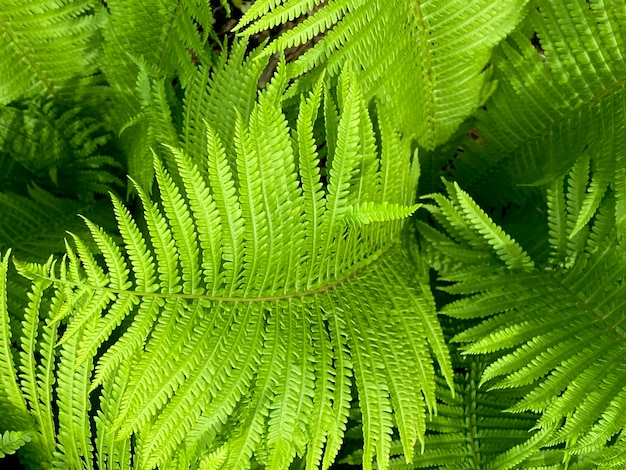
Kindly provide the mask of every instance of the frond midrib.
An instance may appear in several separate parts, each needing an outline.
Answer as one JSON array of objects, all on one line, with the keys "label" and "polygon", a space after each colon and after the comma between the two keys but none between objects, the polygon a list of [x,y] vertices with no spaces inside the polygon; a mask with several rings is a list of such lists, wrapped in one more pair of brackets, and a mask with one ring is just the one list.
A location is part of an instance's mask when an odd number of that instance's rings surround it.
[{"label": "frond midrib", "polygon": [[398,243],[395,242],[374,253],[364,262],[355,265],[353,270],[340,279],[336,279],[329,283],[321,283],[318,287],[301,292],[292,292],[281,295],[251,296],[226,296],[169,292],[157,292],[137,291],[93,285],[50,276],[44,276],[39,273],[35,274],[37,278],[58,285],[62,285],[94,291],[111,293],[115,295],[129,295],[139,297],[148,297],[170,299],[183,299],[195,301],[246,303],[276,302],[285,300],[316,296],[320,294],[334,289],[350,281],[359,275],[378,264],[389,254]]}]

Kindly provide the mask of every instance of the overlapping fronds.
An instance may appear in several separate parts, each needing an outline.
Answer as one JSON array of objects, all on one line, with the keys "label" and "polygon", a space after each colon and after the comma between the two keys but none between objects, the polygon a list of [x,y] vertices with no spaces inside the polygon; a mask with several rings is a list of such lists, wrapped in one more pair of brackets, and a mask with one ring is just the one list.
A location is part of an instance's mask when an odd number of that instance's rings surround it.
[{"label": "overlapping fronds", "polygon": [[349,61],[363,69],[360,78],[366,99],[375,95],[392,110],[399,128],[408,135],[416,136],[422,147],[432,148],[446,140],[460,123],[482,103],[493,89],[489,74],[484,70],[489,64],[491,49],[513,29],[524,15],[526,0],[481,0],[466,2],[446,0],[424,1],[345,0],[326,2],[312,0],[267,0],[255,2],[238,25],[247,35],[282,24],[313,10],[303,21],[268,45],[266,54],[307,43],[314,38],[322,38],[291,65],[291,74],[296,77],[311,70],[313,78],[324,69],[333,74]]},{"label": "overlapping fronds", "polygon": [[[437,395],[442,403],[438,407],[438,414],[427,421],[427,433],[423,452],[415,452],[413,465],[406,465],[400,448],[396,445],[392,448],[397,456],[392,461],[390,469],[410,468],[473,469],[498,469],[525,468],[527,462],[532,461],[531,467],[548,463],[545,458],[540,457],[540,448],[546,432],[530,432],[538,417],[533,413],[521,413],[515,414],[507,412],[507,408],[514,404],[519,395],[508,390],[488,391],[486,386],[479,383],[486,363],[483,359],[471,358],[455,360],[455,395],[451,394],[444,381],[438,378]],[[560,463],[557,456],[552,462]]]},{"label": "overlapping fronds", "polygon": [[114,83],[127,75],[136,76],[137,68],[132,59],[142,58],[150,67],[158,69],[168,78],[178,77],[184,85],[199,64],[208,65],[212,62],[212,52],[207,40],[213,32],[212,22],[213,18],[210,2],[198,0],[149,0],[141,2],[130,2],[122,0],[107,0],[103,31],[105,38],[105,55],[103,64],[109,80]]},{"label": "overlapping fronds", "polygon": [[459,181],[482,201],[507,201],[514,197],[521,198],[511,190],[521,183],[545,182],[563,175],[583,155],[587,156],[591,170],[587,193],[578,215],[577,229],[583,227],[592,217],[609,188],[616,193],[616,213],[618,222],[626,219],[626,129],[625,123],[626,45],[626,1],[588,1],[534,0],[525,22],[519,30],[509,36],[494,52],[499,87],[486,106],[486,112],[478,113],[474,141],[463,144],[464,150],[454,162]]},{"label": "overlapping fronds", "polygon": [[[235,135],[237,117],[248,119],[256,100],[258,82],[267,64],[264,60],[256,60],[256,52],[246,55],[247,43],[243,41],[235,41],[229,54],[224,54],[214,67],[201,66],[191,75],[189,84],[185,89],[183,108],[182,130],[180,138],[180,144],[187,154],[193,158],[194,162],[205,167],[208,156],[207,152],[206,127],[207,123],[212,127],[223,142],[231,142]],[[236,159],[234,148],[227,146],[226,151],[229,159]]]},{"label": "overlapping fronds", "polygon": [[[370,468],[374,457],[383,469],[389,457],[393,427],[397,427],[407,456],[425,432],[426,411],[436,409],[434,359],[451,385],[451,366],[427,282],[406,247],[399,245],[404,218],[419,206],[413,204],[420,168],[409,143],[392,130],[388,117],[382,114],[376,129],[352,74],[342,74],[338,90],[340,102],[323,104],[338,110],[334,151],[323,182],[314,130],[322,103],[333,98],[321,81],[300,104],[297,126],[292,135],[280,105],[287,82],[281,70],[259,96],[248,118],[236,117],[234,142],[225,143],[211,126],[207,126],[208,161],[198,166],[183,149],[170,148],[177,171],[172,175],[156,157],[154,165],[159,194],[154,203],[138,184],[148,234],[144,236],[134,218],[115,196],[113,204],[123,244],[119,247],[100,227],[86,221],[100,253],[97,258],[77,235],[63,260],[42,265],[15,262],[19,272],[35,285],[24,321],[39,313],[50,327],[62,325],[57,376],[61,427],[52,459],[64,465],[90,465],[90,428],[85,420],[94,393],[99,396],[95,443],[100,468],[116,468],[131,461],[134,468],[202,467],[217,462],[230,469],[249,468],[251,459],[271,469],[287,469],[297,454],[305,460],[307,468],[330,467],[342,443],[354,381],[364,422],[364,468]],[[113,331],[117,339],[100,351]],[[40,296],[47,287],[50,301],[42,302]]]},{"label": "overlapping fronds", "polygon": [[[442,312],[459,319],[483,319],[456,336],[454,340],[464,343],[465,354],[498,352],[500,356],[484,370],[482,380],[495,389],[521,388],[524,397],[509,409],[541,413],[536,428],[548,434],[547,445],[564,446],[568,455],[591,455],[604,449],[612,449],[615,437],[621,435],[626,424],[626,364],[623,359],[626,352],[626,338],[624,329],[626,289],[626,249],[623,238],[614,226],[614,198],[607,194],[591,223],[578,228],[580,208],[584,204],[587,179],[578,162],[567,178],[560,179],[548,189],[548,220],[550,239],[550,262],[544,266],[535,266],[527,262],[511,263],[512,259],[527,260],[516,243],[500,230],[497,237],[492,230],[479,230],[475,224],[484,218],[477,206],[470,208],[466,195],[456,186],[449,186],[449,199],[434,195],[438,206],[428,206],[445,231],[438,232],[422,224],[422,233],[431,245],[433,257],[445,280],[455,282],[444,290],[464,297],[444,307]],[[624,465],[623,457],[612,460],[614,466]]]},{"label": "overlapping fronds", "polygon": [[78,83],[96,72],[97,43],[98,31],[96,17],[94,13],[97,2],[93,0],[52,0],[44,1],[22,0],[1,0],[0,8],[0,104],[6,104],[17,99],[41,94],[56,97],[68,92],[72,92]]},{"label": "overlapping fronds", "polygon": [[[488,390],[488,385],[480,383],[482,374],[489,363],[488,358],[467,356],[463,358],[459,357],[453,359],[455,392],[453,396],[442,377],[437,377],[437,396],[440,401],[437,414],[430,417],[426,423],[427,432],[423,448],[416,448],[411,465],[406,463],[400,442],[394,439],[391,450],[392,458],[389,466],[391,470],[428,468],[455,469],[509,469],[534,468],[555,469],[562,468],[565,454],[562,449],[542,449],[542,445],[549,435],[549,431],[531,431],[540,415],[531,412],[513,413],[507,410],[523,395],[517,390]],[[572,468],[595,468],[587,458],[575,458],[568,461]],[[360,465],[361,452],[357,452],[346,459],[346,463]]]},{"label": "overlapping fronds", "polygon": [[[56,328],[42,328],[39,323],[41,318],[39,314],[45,282],[35,282],[28,294],[28,300],[21,319],[15,325],[13,316],[9,314],[7,298],[7,278],[9,258],[7,253],[0,264],[0,360],[3,366],[0,370],[0,430],[17,432],[28,430],[29,442],[24,442],[20,454],[21,461],[35,468],[50,468],[55,447],[55,426],[53,416],[52,388],[54,384],[54,345],[56,341]],[[68,405],[64,402],[61,407]]]},{"label": "overlapping fronds", "polygon": [[128,168],[130,176],[146,190],[150,190],[153,180],[151,148],[156,150],[162,158],[166,157],[159,144],[177,145],[177,127],[174,123],[180,124],[180,86],[186,87],[196,76],[198,67],[208,70],[216,60],[209,38],[215,36],[212,25],[213,17],[210,2],[199,0],[153,0],[138,2],[130,2],[123,0],[107,1],[102,17],[103,53],[101,66],[113,94],[111,120],[112,131],[121,134],[121,140],[128,157]]},{"label": "overlapping fronds", "polygon": [[[154,177],[152,161],[154,150],[165,162],[167,167],[174,169],[176,165],[171,155],[161,144],[180,146],[199,164],[206,170],[207,151],[206,128],[207,122],[225,143],[233,140],[237,115],[247,119],[255,102],[258,82],[267,62],[260,60],[254,60],[255,54],[246,55],[247,43],[235,40],[230,53],[224,53],[213,67],[206,65],[200,66],[191,73],[182,99],[174,96],[168,81],[158,74],[151,73],[145,61],[138,61],[139,73],[135,87],[135,97],[141,105],[134,115],[127,114],[128,119],[122,126],[120,131],[124,142],[128,144],[128,166],[130,176],[146,190],[151,187]],[[230,159],[235,159],[234,148],[226,147],[226,151]],[[175,116],[175,110],[183,116]]]},{"label": "overlapping fronds", "polygon": [[29,188],[29,197],[22,196],[11,193],[0,193],[0,211],[2,215],[2,224],[0,224],[0,250],[13,249],[13,253],[22,260],[37,261],[44,261],[52,254],[64,251],[64,238],[68,230],[79,232],[84,232],[84,225],[76,214],[89,214],[95,218],[102,218],[94,215],[95,212],[104,212],[106,201],[92,201],[82,202],[67,198],[55,197],[39,187]]}]

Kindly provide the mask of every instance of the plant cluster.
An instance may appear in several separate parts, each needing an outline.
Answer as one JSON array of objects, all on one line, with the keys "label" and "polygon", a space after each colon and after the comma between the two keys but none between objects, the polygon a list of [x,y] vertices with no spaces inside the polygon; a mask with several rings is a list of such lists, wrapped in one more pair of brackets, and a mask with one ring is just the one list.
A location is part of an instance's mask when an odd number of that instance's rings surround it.
[{"label": "plant cluster", "polygon": [[28,469],[300,469],[379,468],[571,469],[625,468],[626,459],[626,0],[257,0],[251,3],[197,0],[0,0],[0,329],[0,458],[17,458]]}]

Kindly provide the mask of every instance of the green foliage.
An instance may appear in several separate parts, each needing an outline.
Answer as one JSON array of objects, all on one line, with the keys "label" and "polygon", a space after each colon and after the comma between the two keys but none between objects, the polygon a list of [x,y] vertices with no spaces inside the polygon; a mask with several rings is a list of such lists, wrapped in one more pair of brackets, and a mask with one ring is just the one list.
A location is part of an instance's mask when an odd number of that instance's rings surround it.
[{"label": "green foliage", "polygon": [[625,111],[626,0],[386,1],[258,0],[254,3],[198,0],[102,1],[64,0],[0,0],[0,286],[0,458],[12,454],[28,469],[337,469],[352,464],[362,468],[589,469],[626,467],[626,245]]},{"label": "green foliage", "polygon": [[494,88],[489,73],[485,73],[492,48],[506,36],[523,17],[527,0],[483,0],[467,5],[463,2],[444,0],[427,1],[341,0],[327,3],[313,0],[261,0],[254,3],[238,25],[248,35],[288,22],[317,5],[316,12],[283,34],[267,46],[266,54],[301,45],[321,36],[319,42],[299,57],[290,67],[290,74],[295,77],[310,71],[314,77],[322,71],[333,74],[350,62],[357,65],[362,72],[360,76],[366,99],[376,95],[395,117],[397,125],[408,135],[415,136],[422,147],[432,148],[446,141],[461,122],[485,101]]},{"label": "green foliage", "polygon": [[6,431],[1,435],[0,444],[0,459],[8,455],[13,454],[21,447],[30,441],[30,431]]},{"label": "green foliage", "polygon": [[92,0],[74,0],[27,2],[19,0],[2,0],[0,11],[0,48],[3,52],[0,62],[0,68],[3,78],[0,87],[0,104],[7,104],[17,99],[40,95],[56,96],[71,93],[78,82],[89,79],[97,71],[97,46],[96,37],[98,33],[97,20],[94,10],[96,2]]},{"label": "green foliage", "polygon": [[[474,226],[478,210],[468,211],[464,201],[465,196],[458,186],[449,186],[450,200],[441,199],[439,206],[430,208],[445,227],[447,234],[432,234],[427,227],[424,233],[431,242],[444,280],[455,282],[445,291],[465,296],[443,307],[442,313],[461,319],[489,318],[456,335],[454,341],[468,343],[462,350],[470,354],[501,352],[499,356],[482,373],[482,383],[494,380],[491,389],[526,387],[524,397],[510,409],[514,411],[532,411],[542,413],[535,427],[544,432],[550,431],[548,445],[567,444],[568,453],[575,454],[602,450],[624,426],[623,400],[626,393],[623,365],[620,361],[624,354],[623,303],[625,298],[624,279],[626,264],[622,237],[614,230],[614,198],[607,198],[591,225],[576,231],[577,216],[581,208],[580,196],[588,177],[579,179],[580,164],[576,164],[566,181],[558,180],[548,191],[548,213],[550,260],[543,266],[511,266],[509,255],[490,243],[489,235],[481,233]],[[473,257],[485,257],[479,278],[475,277],[476,265],[450,257],[443,245],[437,242],[437,236],[448,236],[455,250],[471,252]],[[514,241],[506,236],[511,247],[518,247]]]},{"label": "green foliage", "polygon": [[466,139],[461,144],[464,151],[455,158],[456,173],[466,189],[472,190],[481,201],[504,200],[508,197],[520,201],[525,196],[522,191],[508,189],[521,184],[543,184],[563,175],[584,153],[590,161],[591,177],[576,229],[581,229],[592,217],[605,193],[610,190],[615,191],[617,220],[622,222],[626,216],[626,193],[624,173],[626,166],[626,131],[624,124],[626,66],[623,57],[626,52],[626,7],[622,1],[566,1],[532,1],[529,13],[521,27],[497,47],[493,59],[500,85],[485,109],[476,114],[474,140]]}]

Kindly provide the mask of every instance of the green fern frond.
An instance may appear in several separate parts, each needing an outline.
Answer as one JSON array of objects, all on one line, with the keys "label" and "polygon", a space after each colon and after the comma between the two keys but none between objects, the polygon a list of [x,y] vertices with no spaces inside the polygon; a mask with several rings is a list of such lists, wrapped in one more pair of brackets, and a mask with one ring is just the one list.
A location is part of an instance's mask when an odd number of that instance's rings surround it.
[{"label": "green fern frond", "polygon": [[2,387],[0,389],[1,422],[0,426],[4,429],[8,429],[10,424],[25,429],[29,427],[30,423],[25,397],[20,389],[15,366],[16,358],[12,349],[12,338],[14,334],[11,328],[8,306],[7,291],[8,280],[7,278],[9,253],[3,257],[0,267],[0,310],[1,320],[0,327],[2,328],[0,336],[0,360],[5,366],[0,369]]},{"label": "green fern frond", "polygon": [[387,203],[377,204],[373,202],[364,203],[350,206],[346,209],[345,217],[350,224],[361,225],[376,222],[382,222],[402,219],[407,217],[414,213],[421,205],[405,206],[397,204],[391,204]]},{"label": "green fern frond", "polygon": [[[486,259],[491,258],[495,264],[505,264],[509,269],[532,268],[535,264],[520,245],[491,220],[487,214],[456,183],[452,184],[444,182],[448,191],[449,199],[439,194],[434,194],[423,197],[433,199],[438,205],[425,205],[437,222],[446,230],[447,234],[436,233],[424,224],[420,223],[423,235],[434,244],[441,247],[449,245],[448,251],[454,246],[454,252],[447,251],[447,258],[453,262],[455,257],[464,247],[454,240],[461,240],[467,245],[468,255],[476,260],[478,268],[485,263]],[[438,268],[445,270],[442,265]]]},{"label": "green fern frond", "polygon": [[[110,236],[91,222],[86,222],[99,253],[96,258],[78,236],[57,267],[16,262],[19,272],[40,286],[53,286],[54,310],[50,324],[67,323],[60,341],[59,383],[60,429],[58,449],[68,461],[89,465],[90,431],[84,420],[91,403],[82,399],[100,388],[101,406],[96,423],[98,460],[110,466],[118,458],[127,463],[129,438],[135,442],[135,468],[175,468],[188,457],[209,463],[215,458],[227,468],[248,468],[252,458],[272,469],[287,469],[296,455],[306,454],[309,468],[330,468],[344,438],[353,376],[364,418],[365,468],[370,468],[374,457],[383,467],[389,455],[393,425],[398,427],[407,456],[425,431],[425,413],[436,409],[433,359],[437,360],[451,384],[450,361],[426,281],[417,282],[407,251],[398,245],[405,217],[417,209],[413,203],[419,171],[412,150],[383,122],[378,140],[354,76],[346,72],[340,79],[341,96],[334,153],[329,168],[327,185],[321,184],[320,161],[312,133],[324,96],[329,96],[321,82],[308,97],[303,98],[294,139],[280,105],[287,82],[280,69],[246,116],[236,115],[233,143],[225,140],[209,125],[207,131],[208,162],[198,166],[183,149],[170,148],[178,172],[172,175],[156,157],[153,164],[160,197],[156,203],[135,183],[142,204],[149,237],[144,238],[137,223],[116,197],[113,202],[123,245],[118,247]],[[114,330],[118,338],[100,355],[96,354]],[[95,359],[95,380],[87,383]],[[35,314],[38,305],[31,304],[27,311]],[[391,170],[406,175],[398,180]]]},{"label": "green fern frond", "polygon": [[[457,356],[452,359],[455,370],[453,394],[442,377],[436,377],[439,404],[437,414],[427,418],[424,444],[421,449],[417,448],[408,463],[402,449],[402,443],[396,439],[392,442],[389,470],[407,470],[425,468],[460,469],[546,469],[557,470],[563,467],[590,470],[598,467],[589,454],[568,456],[563,448],[544,448],[553,429],[537,430],[532,429],[541,415],[531,412],[512,413],[509,409],[523,396],[523,390],[489,390],[488,384],[481,384],[481,376],[492,357]],[[344,458],[341,463],[356,466],[362,466],[362,451],[358,450]],[[601,454],[592,454],[597,461]]]},{"label": "green fern frond", "polygon": [[[626,133],[622,124],[624,117],[624,87],[626,72],[623,57],[626,53],[626,35],[622,26],[626,20],[626,3],[622,0],[613,2],[577,0],[573,2],[551,1],[533,1],[526,22],[495,50],[494,57],[499,83],[498,89],[486,104],[486,112],[477,113],[475,142],[463,142],[464,153],[454,162],[459,180],[468,190],[475,190],[481,201],[502,201],[500,196],[506,194],[519,200],[523,197],[519,190],[511,194],[511,185],[546,183],[566,173],[576,161],[585,158],[589,160],[589,178],[577,217],[576,230],[581,229],[592,218],[605,194],[612,189],[616,194],[616,213],[618,222],[626,218],[626,188],[624,184]],[[577,53],[581,46],[585,53]]]},{"label": "green fern frond", "polygon": [[[111,137],[104,124],[90,104],[71,100],[29,99],[7,106],[0,106],[0,158],[28,170],[25,186],[34,182],[64,196],[87,199],[96,194],[104,194],[122,184],[114,171],[120,167],[119,162],[103,153],[104,148],[109,142]],[[15,192],[25,193],[25,188],[14,182]],[[6,180],[13,179],[7,171]]]},{"label": "green fern frond", "polygon": [[6,104],[19,99],[42,95],[57,97],[72,91],[76,83],[95,73],[96,69],[98,26],[95,10],[98,3],[92,0],[61,0],[39,1],[3,0],[0,10],[0,48],[3,52],[0,62],[0,104]]},{"label": "green fern frond", "polygon": [[[265,60],[254,60],[254,53],[246,56],[247,43],[243,41],[235,41],[229,54],[224,54],[213,68],[207,66],[199,67],[191,77],[189,85],[185,90],[185,97],[183,105],[183,127],[181,139],[183,150],[194,159],[195,163],[204,166],[208,157],[206,138],[206,124],[213,128],[223,142],[233,142],[237,114],[247,120],[256,100],[258,83],[261,75],[267,64]],[[234,148],[228,145],[226,149],[230,158],[235,159]]]},{"label": "green fern frond", "polygon": [[524,16],[526,0],[499,1],[487,0],[468,4],[446,0],[423,2],[404,1],[400,2],[345,0],[324,3],[312,0],[256,1],[240,21],[238,27],[247,35],[255,34],[306,14],[302,22],[283,33],[267,46],[265,53],[270,54],[319,39],[317,43],[290,65],[290,76],[299,76],[310,71],[315,76],[324,68],[333,76],[349,62],[363,70],[360,77],[366,99],[376,96],[395,116],[396,125],[409,135],[416,136],[422,147],[433,148],[446,140],[466,117],[482,104],[493,88],[489,75],[483,71],[489,61],[491,50]]},{"label": "green fern frond", "polygon": [[198,64],[209,65],[212,61],[212,52],[207,40],[214,34],[212,24],[212,11],[209,3],[195,0],[183,0],[172,2],[161,0],[152,0],[140,4],[117,0],[109,0],[103,20],[103,30],[105,41],[103,64],[106,73],[111,83],[116,85],[126,75],[132,77],[136,76],[135,67],[130,57],[143,58],[149,66],[161,71],[164,76],[170,78],[177,76],[185,86]]},{"label": "green fern frond", "polygon": [[[160,144],[178,146],[181,127],[187,130],[191,128],[186,116],[182,127],[180,114],[182,105],[181,88],[198,86],[200,70],[206,74],[217,60],[209,40],[216,40],[212,24],[212,8],[209,2],[193,0],[181,0],[173,2],[165,0],[153,0],[141,3],[112,0],[101,13],[103,48],[101,66],[110,88],[112,110],[109,115],[111,130],[120,135],[123,147],[127,154],[129,175],[146,191],[150,192],[153,182],[152,151],[156,151],[162,159],[167,161],[171,154],[164,152]],[[194,94],[194,103],[201,104],[201,100]],[[206,80],[199,89],[204,93],[206,86]],[[168,167],[175,168],[174,162],[167,162]],[[192,91],[187,91],[184,97],[191,97]]]},{"label": "green fern frond", "polygon": [[[542,412],[535,428],[548,432],[547,445],[566,445],[567,454],[591,454],[609,446],[614,436],[622,431],[626,423],[623,418],[626,372],[622,360],[626,346],[623,322],[624,277],[626,273],[623,238],[614,228],[614,200],[606,197],[591,224],[575,232],[580,206],[576,198],[587,183],[585,178],[577,179],[578,168],[574,168],[568,177],[549,189],[549,195],[552,259],[560,264],[541,267],[527,265],[521,270],[500,267],[492,262],[486,263],[478,279],[475,267],[460,260],[454,263],[454,252],[446,253],[446,246],[427,229],[423,233],[435,251],[441,250],[443,278],[456,282],[445,291],[465,296],[443,308],[442,313],[465,319],[476,318],[485,319],[456,336],[455,340],[465,343],[464,352],[471,354],[498,352],[500,356],[484,370],[482,381],[497,389],[524,387],[525,395],[511,410]],[[451,238],[445,243],[467,249],[481,249],[476,237],[470,238],[455,226],[442,224]],[[449,222],[442,214],[449,214],[446,201],[441,200],[438,207],[431,208],[436,218]],[[470,225],[472,217],[457,211],[459,224]]]}]

